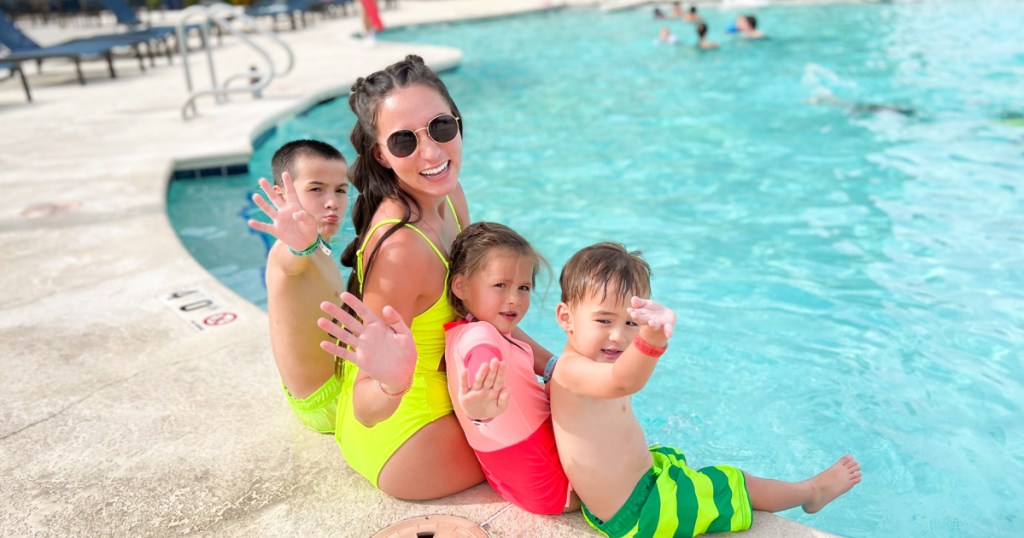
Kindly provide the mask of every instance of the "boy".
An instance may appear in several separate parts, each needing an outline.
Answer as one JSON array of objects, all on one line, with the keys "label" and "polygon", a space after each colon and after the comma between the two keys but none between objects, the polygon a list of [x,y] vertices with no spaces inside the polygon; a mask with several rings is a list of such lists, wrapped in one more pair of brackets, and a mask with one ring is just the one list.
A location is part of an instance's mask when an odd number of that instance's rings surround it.
[{"label": "boy", "polygon": [[272,205],[255,193],[252,200],[273,220],[270,224],[250,220],[248,226],[274,236],[277,240],[268,254],[266,269],[271,345],[289,404],[305,425],[320,433],[333,433],[341,382],[335,375],[335,358],[319,348],[325,334],[317,327],[321,301],[334,301],[345,288],[338,266],[332,258],[328,242],[339,229],[347,208],[347,163],[338,150],[325,143],[312,140],[299,140],[283,145],[272,158],[273,186],[263,177],[258,182]]},{"label": "boy", "polygon": [[819,475],[795,484],[755,477],[733,467],[717,466],[695,471],[686,466],[685,456],[673,448],[654,446],[648,449],[642,428],[631,409],[631,395],[644,387],[667,344],[675,323],[674,312],[646,298],[650,296],[650,268],[636,253],[629,253],[620,244],[602,243],[581,250],[568,261],[561,274],[562,301],[557,308],[558,321],[568,335],[567,345],[554,371],[550,389],[552,415],[559,456],[568,477],[584,505],[581,509],[589,524],[607,536],[694,536],[707,532],[745,530],[752,524],[752,509],[774,511],[800,506],[809,514],[817,511],[861,480],[860,466],[848,455]]}]

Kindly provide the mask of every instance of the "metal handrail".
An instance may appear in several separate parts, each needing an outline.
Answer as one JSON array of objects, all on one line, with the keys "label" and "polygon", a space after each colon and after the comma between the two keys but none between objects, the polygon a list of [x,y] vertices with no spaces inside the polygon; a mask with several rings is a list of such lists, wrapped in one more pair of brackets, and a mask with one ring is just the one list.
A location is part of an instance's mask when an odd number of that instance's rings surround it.
[{"label": "metal handrail", "polygon": [[[212,94],[218,104],[226,102],[229,93],[251,93],[256,98],[260,98],[263,90],[272,82],[275,77],[287,75],[294,68],[294,55],[290,47],[265,27],[236,7],[221,3],[217,3],[208,6],[195,5],[185,9],[177,27],[178,41],[182,56],[186,82],[189,95],[182,109],[183,120],[189,120],[197,116],[196,99]],[[254,66],[245,71],[228,76],[222,84],[218,84],[213,54],[210,46],[209,31],[211,22],[215,24],[223,31],[227,31],[256,51],[266,65],[265,69],[260,69]],[[195,90],[188,58],[187,29],[189,21],[199,17],[203,18],[199,27],[210,73],[211,88]],[[287,66],[279,73],[272,57],[265,49],[256,43],[244,32],[236,28],[236,23],[246,23],[248,31],[254,31],[270,39],[284,50],[287,60]],[[246,87],[229,88],[231,82],[247,79],[249,83]]]}]

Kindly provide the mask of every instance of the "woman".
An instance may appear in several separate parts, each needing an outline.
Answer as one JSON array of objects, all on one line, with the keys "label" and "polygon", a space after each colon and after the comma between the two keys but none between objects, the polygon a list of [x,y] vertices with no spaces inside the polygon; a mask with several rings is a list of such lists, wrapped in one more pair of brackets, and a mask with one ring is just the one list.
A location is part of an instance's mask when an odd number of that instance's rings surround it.
[{"label": "woman", "polygon": [[[456,317],[447,299],[448,253],[455,236],[470,222],[465,195],[459,181],[462,153],[462,119],[444,84],[416,55],[356,81],[348,103],[357,117],[350,139],[359,155],[349,170],[349,179],[359,192],[352,215],[356,236],[342,255],[342,264],[353,269],[348,290],[363,300],[364,307],[350,297],[345,300],[363,320],[361,324],[332,303],[321,307],[338,322],[321,319],[320,326],[356,353],[326,341],[322,348],[345,359],[336,438],[349,465],[381,490],[401,499],[420,500],[446,496],[480,483],[484,477],[453,413],[447,387],[444,359],[444,325]],[[535,351],[536,371],[541,371],[551,354],[526,338]]]}]

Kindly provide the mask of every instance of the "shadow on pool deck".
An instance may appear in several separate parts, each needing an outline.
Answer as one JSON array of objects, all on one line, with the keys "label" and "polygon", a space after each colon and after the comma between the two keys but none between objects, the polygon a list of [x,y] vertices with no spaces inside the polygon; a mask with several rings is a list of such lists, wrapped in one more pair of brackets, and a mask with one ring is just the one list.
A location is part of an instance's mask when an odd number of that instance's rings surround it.
[{"label": "shadow on pool deck", "polygon": [[[301,110],[322,96],[343,93],[354,79],[415,51],[437,68],[456,65],[461,53],[442,47],[385,43],[369,48],[348,37],[360,27],[356,17],[317,22],[308,29],[280,34],[296,49],[297,70],[269,88],[261,101],[242,97],[220,107],[201,101],[198,119],[185,123],[179,116],[185,93],[180,58],[169,68],[165,61],[141,74],[126,60],[117,80],[104,79],[101,62],[87,67],[88,86],[77,86],[69,66],[46,66],[47,76],[30,75],[36,102],[27,106],[17,82],[0,82],[0,180],[7,202],[0,209],[0,245],[5,259],[0,304],[0,409],[0,535],[157,535],[201,532],[218,535],[300,535],[366,536],[400,520],[426,514],[454,514],[484,525],[492,536],[594,536],[579,516],[535,517],[503,503],[486,485],[434,502],[406,503],[382,495],[345,465],[332,437],[313,434],[300,426],[285,403],[269,349],[265,314],[218,283],[187,254],[169,225],[165,207],[167,181],[176,163],[247,163],[252,139],[276,118]],[[539,7],[540,1],[404,0],[399,10],[383,13],[389,24],[498,14]],[[196,295],[172,296],[199,289],[238,319],[199,331],[173,311]],[[750,536],[824,536],[787,520],[759,513]],[[219,66],[250,61],[242,47],[230,39],[217,52]],[[28,32],[43,34],[53,29],[27,27]]]}]

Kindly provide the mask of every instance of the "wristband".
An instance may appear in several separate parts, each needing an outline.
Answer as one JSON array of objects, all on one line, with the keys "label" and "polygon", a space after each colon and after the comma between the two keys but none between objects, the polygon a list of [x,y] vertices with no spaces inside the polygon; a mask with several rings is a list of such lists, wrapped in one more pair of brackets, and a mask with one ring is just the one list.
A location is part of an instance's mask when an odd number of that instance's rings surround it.
[{"label": "wristband", "polygon": [[289,246],[288,249],[291,254],[298,256],[307,256],[311,254],[319,247],[323,250],[325,254],[330,255],[331,253],[331,249],[325,240],[318,234],[313,243],[303,250],[299,251],[294,249]]},{"label": "wristband", "polygon": [[633,345],[643,354],[653,358],[658,358],[664,354],[667,349],[667,345],[663,348],[658,348],[645,341],[638,333],[633,340]]},{"label": "wristband", "polygon": [[413,384],[411,378],[409,384],[401,391],[396,393],[392,393],[386,390],[381,382],[377,381],[378,388],[382,394],[386,397],[390,399],[398,399],[402,397],[409,392]]},{"label": "wristband", "polygon": [[559,357],[557,356],[553,356],[548,360],[544,370],[542,378],[544,383],[546,384],[550,382],[556,363]]}]

